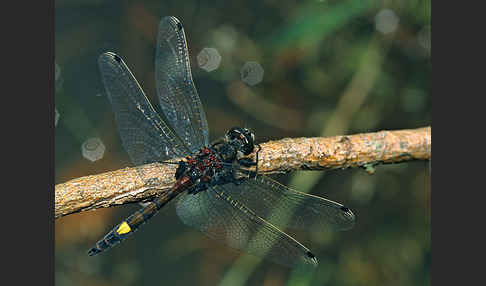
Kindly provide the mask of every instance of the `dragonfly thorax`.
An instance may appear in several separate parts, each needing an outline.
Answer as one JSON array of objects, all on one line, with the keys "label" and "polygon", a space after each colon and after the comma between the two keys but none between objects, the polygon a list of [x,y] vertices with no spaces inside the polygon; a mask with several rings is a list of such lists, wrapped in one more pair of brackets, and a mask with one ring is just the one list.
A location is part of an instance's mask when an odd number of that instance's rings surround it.
[{"label": "dragonfly thorax", "polygon": [[225,134],[225,139],[230,145],[235,147],[237,151],[240,151],[244,155],[248,155],[253,152],[254,148],[254,142],[255,138],[253,133],[248,129],[239,127],[233,127]]},{"label": "dragonfly thorax", "polygon": [[188,177],[192,183],[193,189],[188,192],[195,193],[205,190],[212,185],[220,184],[224,181],[229,181],[225,178],[231,178],[231,168],[224,168],[223,165],[224,160],[214,147],[204,147],[193,156],[189,156],[184,160],[179,161],[179,164],[175,176],[177,180],[183,177]]},{"label": "dragonfly thorax", "polygon": [[180,161],[175,176],[177,180],[185,176],[189,177],[194,186],[190,193],[196,193],[206,190],[209,186],[221,185],[232,182],[238,184],[242,177],[241,172],[235,166],[247,167],[256,164],[251,160],[242,157],[248,155],[254,150],[254,134],[246,128],[235,127],[230,129],[222,139],[213,143],[211,146],[202,148],[192,156],[188,156],[185,160]]}]

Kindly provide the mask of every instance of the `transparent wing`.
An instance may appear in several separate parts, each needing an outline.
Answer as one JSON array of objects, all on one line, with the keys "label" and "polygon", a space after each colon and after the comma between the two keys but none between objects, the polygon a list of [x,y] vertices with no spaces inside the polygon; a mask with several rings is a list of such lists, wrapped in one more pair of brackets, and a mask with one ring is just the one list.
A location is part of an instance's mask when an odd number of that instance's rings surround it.
[{"label": "transparent wing", "polygon": [[317,260],[313,254],[304,246],[288,235],[281,231],[258,216],[245,206],[228,195],[223,186],[216,186],[205,191],[194,194],[185,194],[177,201],[176,210],[178,215],[185,224],[196,228],[214,239],[225,243],[229,246],[233,248],[242,250],[250,254],[266,258],[280,264],[291,266],[302,264],[317,265]]},{"label": "transparent wing", "polygon": [[169,122],[176,132],[193,153],[194,152],[204,146],[209,145],[209,132],[205,114],[199,97],[192,79],[189,56],[184,30],[179,20],[171,16],[162,19],[159,25],[159,29],[157,41],[156,60],[156,82],[158,95],[161,108]]},{"label": "transparent wing", "polygon": [[336,202],[316,196],[303,193],[293,190],[264,175],[259,175],[254,179],[249,179],[237,186],[228,184],[226,188],[229,196],[245,205],[257,214],[276,226],[282,228],[288,227],[297,229],[310,228],[330,228],[336,230],[344,230],[352,228],[355,222],[355,217],[351,210]]},{"label": "transparent wing", "polygon": [[175,157],[181,157],[190,154],[190,151],[175,133],[159,116],[155,111],[135,78],[127,66],[119,56],[110,52],[101,55],[98,60],[103,82],[114,112],[118,131],[125,149],[128,153],[133,163],[137,165],[166,160]]}]

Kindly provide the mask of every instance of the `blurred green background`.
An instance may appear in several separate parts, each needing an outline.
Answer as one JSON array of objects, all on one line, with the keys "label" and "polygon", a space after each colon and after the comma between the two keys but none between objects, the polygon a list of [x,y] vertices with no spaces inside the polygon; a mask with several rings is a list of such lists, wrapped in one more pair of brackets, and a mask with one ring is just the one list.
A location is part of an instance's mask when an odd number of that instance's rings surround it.
[{"label": "blurred green background", "polygon": [[[137,1],[69,0],[56,2],[55,29],[56,84],[55,103],[59,115],[56,125],[55,184],[75,178],[123,168],[131,164],[116,132],[112,110],[104,90],[97,64],[98,55],[106,51],[114,51],[124,59],[153,103],[158,105],[154,79],[154,51],[158,22],[163,16],[174,15],[181,21],[186,31],[194,80],[206,112],[212,139],[219,137],[231,126],[247,126],[255,131],[258,143],[288,137],[328,136],[423,127],[431,124],[431,98],[430,94],[431,52],[430,1],[401,0],[389,1],[293,1],[289,0],[239,1]],[[359,168],[325,172],[299,172],[275,176],[277,180],[294,188],[340,202],[351,208],[358,217],[354,229],[337,233],[316,229],[288,232],[316,254],[321,264],[313,272],[291,269],[244,255],[208,238],[179,221],[171,204],[132,237],[103,255],[88,257],[86,251],[116,224],[140,207],[135,205],[93,211],[66,216],[55,221],[55,267],[56,285],[392,285],[430,285],[430,162],[419,161],[378,167],[374,176]],[[219,68],[209,72],[198,66],[197,55],[206,47],[215,48],[221,57]],[[252,86],[242,80],[241,69],[247,61],[259,62],[265,72],[262,81]],[[93,137],[101,139],[105,148],[102,158],[95,161],[86,160],[81,151],[82,143]]]}]

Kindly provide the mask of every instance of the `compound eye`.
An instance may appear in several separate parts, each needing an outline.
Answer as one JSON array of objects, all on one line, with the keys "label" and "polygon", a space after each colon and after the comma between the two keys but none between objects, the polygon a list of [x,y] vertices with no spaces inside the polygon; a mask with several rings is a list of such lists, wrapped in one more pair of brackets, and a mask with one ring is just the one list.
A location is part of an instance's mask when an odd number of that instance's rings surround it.
[{"label": "compound eye", "polygon": [[232,139],[235,139],[240,138],[240,133],[239,133],[235,131],[234,131],[232,132],[231,132],[229,137]]},{"label": "compound eye", "polygon": [[233,139],[239,137],[239,131],[238,133],[237,128],[234,127],[229,130],[228,131],[226,135],[229,139]]},{"label": "compound eye", "polygon": [[254,138],[254,133],[250,130],[247,128],[243,128],[243,130],[244,134],[252,138],[253,140]]}]

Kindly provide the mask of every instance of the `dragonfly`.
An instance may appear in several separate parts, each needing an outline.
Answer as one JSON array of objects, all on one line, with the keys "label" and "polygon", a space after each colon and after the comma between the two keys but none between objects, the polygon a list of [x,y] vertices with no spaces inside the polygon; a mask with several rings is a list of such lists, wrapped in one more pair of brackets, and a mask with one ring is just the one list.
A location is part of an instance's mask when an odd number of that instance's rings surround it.
[{"label": "dragonfly", "polygon": [[[91,256],[106,251],[135,232],[169,202],[175,199],[176,213],[183,223],[232,248],[290,267],[303,264],[317,266],[319,261],[309,249],[281,230],[286,227],[298,229],[329,228],[335,230],[348,230],[355,224],[355,216],[351,210],[341,204],[327,199],[293,190],[258,172],[258,154],[261,145],[255,143],[255,134],[247,128],[233,127],[220,139],[209,144],[209,131],[205,113],[192,78],[188,48],[184,30],[179,20],[172,16],[161,18],[158,30],[155,64],[156,87],[162,116],[157,113],[134,76],[120,56],[111,52],[102,53],[98,61],[104,85],[115,116],[115,121],[123,145],[135,166],[152,163],[167,163],[178,158],[175,182],[168,191],[158,196],[116,226],[94,245],[87,253]],[[156,189],[158,187],[139,168],[139,175]],[[255,160],[248,156],[256,151]]]}]

